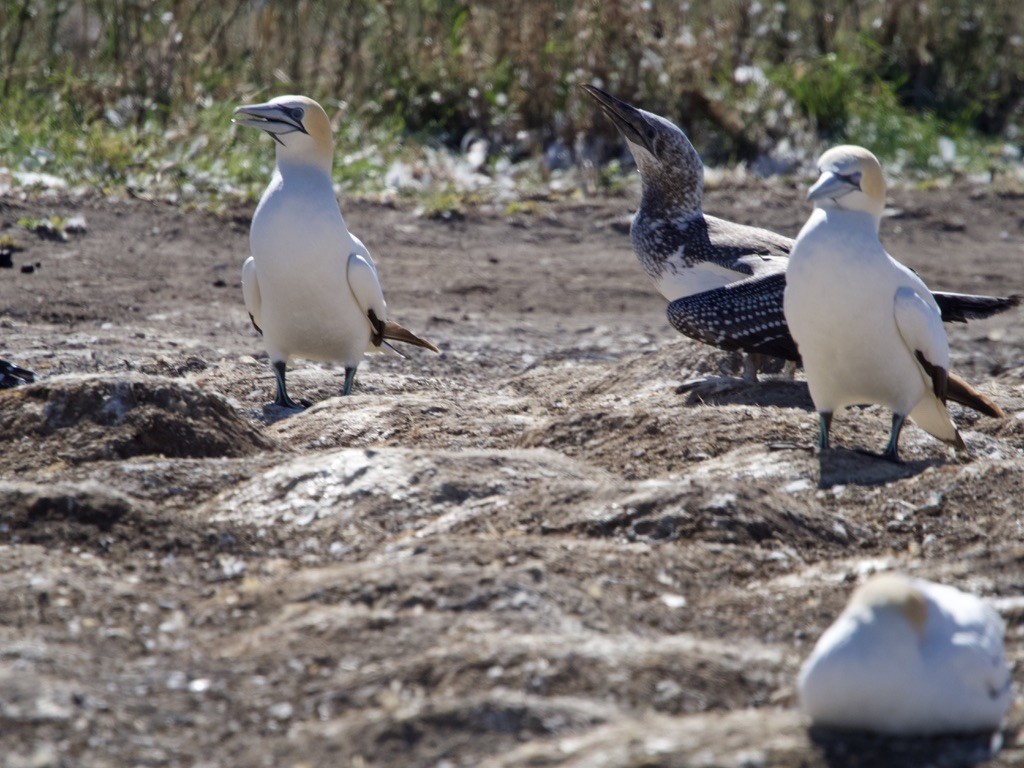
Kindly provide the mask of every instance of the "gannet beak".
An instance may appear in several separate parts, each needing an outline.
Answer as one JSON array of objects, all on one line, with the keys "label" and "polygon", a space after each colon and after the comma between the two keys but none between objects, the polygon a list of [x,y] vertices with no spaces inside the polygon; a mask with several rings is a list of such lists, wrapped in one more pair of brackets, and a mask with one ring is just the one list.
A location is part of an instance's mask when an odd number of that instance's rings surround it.
[{"label": "gannet beak", "polygon": [[824,171],[815,184],[810,187],[807,193],[806,200],[813,201],[832,198],[836,199],[860,188],[853,178],[830,171]]},{"label": "gannet beak", "polygon": [[296,116],[293,111],[282,105],[270,102],[262,104],[240,106],[233,113],[237,116],[232,119],[234,123],[258,128],[266,132],[276,139],[278,136],[295,132],[308,133],[302,122],[302,114],[301,109]]},{"label": "gannet beak", "polygon": [[580,86],[592,97],[596,100],[605,113],[629,142],[643,147],[653,154],[654,150],[651,141],[652,127],[640,110],[596,87],[585,84]]}]

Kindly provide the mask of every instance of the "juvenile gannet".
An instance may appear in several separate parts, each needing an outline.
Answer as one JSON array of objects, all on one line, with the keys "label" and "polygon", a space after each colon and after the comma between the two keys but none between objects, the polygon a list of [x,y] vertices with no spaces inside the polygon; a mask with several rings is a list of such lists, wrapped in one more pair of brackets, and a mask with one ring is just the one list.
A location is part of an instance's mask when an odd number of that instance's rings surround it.
[{"label": "juvenile gannet", "polygon": [[5,360],[0,359],[0,389],[7,389],[26,384],[30,384],[34,382],[35,378],[35,374],[31,371],[24,369]]},{"label": "juvenile gannet", "polygon": [[[800,355],[787,327],[782,306],[786,266],[794,241],[768,230],[734,223],[702,213],[704,171],[701,159],[684,132],[666,118],[634,107],[593,86],[582,86],[595,99],[626,140],[636,162],[642,181],[642,198],[629,232],[636,257],[661,294],[670,302],[667,312],[671,325],[686,336],[722,349],[764,354],[796,361]],[[986,317],[1020,303],[1018,297],[1005,298],[948,293],[934,295],[947,322]],[[744,376],[756,381],[756,360],[748,359]]]},{"label": "juvenile gannet", "polygon": [[904,735],[989,731],[999,728],[1011,702],[1011,679],[1003,648],[1004,624],[995,610],[978,597],[944,585],[894,574],[880,574],[859,587],[838,619],[824,632],[800,670],[797,685],[800,708],[818,725]]},{"label": "juvenile gannet", "polygon": [[938,304],[920,277],[887,254],[877,236],[885,201],[885,183],[879,162],[866,148],[841,145],[824,153],[817,164],[821,175],[806,195],[816,207],[800,232],[790,255],[784,301],[785,316],[802,357],[810,392],[820,419],[818,449],[827,449],[833,413],[850,405],[876,403],[893,411],[891,435],[883,457],[898,461],[898,439],[906,417],[937,438],[962,449],[964,444],[945,407],[948,398],[993,417],[1004,416],[998,406],[949,371],[949,347]]},{"label": "juvenile gannet", "polygon": [[262,104],[238,107],[233,122],[262,129],[276,141],[276,168],[253,216],[250,233],[251,256],[243,264],[242,281],[244,300],[254,326],[261,333],[277,379],[277,406],[299,407],[286,393],[285,368],[292,356],[341,361],[346,369],[342,395],[349,395],[356,370],[369,346],[380,347],[390,341],[401,341],[438,352],[437,348],[389,319],[375,265],[366,247],[347,230],[332,186],[333,136],[327,115],[317,102],[302,96],[287,95]]}]

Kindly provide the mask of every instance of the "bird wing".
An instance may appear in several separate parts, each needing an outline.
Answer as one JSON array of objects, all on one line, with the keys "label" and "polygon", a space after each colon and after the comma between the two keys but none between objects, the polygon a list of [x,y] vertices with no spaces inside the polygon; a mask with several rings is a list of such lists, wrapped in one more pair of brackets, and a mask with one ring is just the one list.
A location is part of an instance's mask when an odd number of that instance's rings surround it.
[{"label": "bird wing", "polygon": [[954,632],[949,644],[939,648],[942,658],[936,658],[936,664],[940,663],[951,671],[955,670],[957,677],[968,688],[983,694],[994,701],[1005,698],[1009,702],[1012,683],[1010,671],[1006,662],[1001,640],[987,637],[972,630]]},{"label": "bird wing", "polygon": [[933,392],[941,401],[945,402],[948,385],[949,347],[940,312],[930,303],[911,287],[903,286],[897,290],[894,299],[894,316],[898,330],[904,342],[920,364],[925,374],[931,379]]},{"label": "bird wing", "polygon": [[894,299],[894,316],[898,332],[911,353],[919,364],[922,375],[931,382],[932,397],[925,396],[914,406],[909,415],[916,425],[935,437],[948,443],[959,449],[964,449],[965,445],[945,406],[949,389],[949,348],[940,313],[926,288],[927,299],[914,289],[904,285],[897,290]]},{"label": "bird wing", "polygon": [[374,344],[379,346],[382,329],[387,317],[387,309],[376,271],[371,260],[358,253],[353,252],[348,256],[347,273],[347,279],[350,290],[357,304],[373,328],[374,338]]},{"label": "bird wing", "polygon": [[703,218],[707,228],[707,234],[710,244],[716,248],[736,252],[736,255],[753,254],[772,257],[788,257],[794,244],[794,240],[766,229],[736,223],[705,214]]},{"label": "bird wing", "polygon": [[931,300],[939,310],[944,322],[956,322],[965,323],[970,320],[987,318],[1020,305],[1024,297],[1016,294],[1006,297],[991,296],[938,291],[932,292],[927,288],[915,270],[897,261],[889,255],[891,262],[904,276],[909,276],[918,289],[928,291]]},{"label": "bird wing", "polygon": [[359,238],[349,232],[349,234],[353,242],[353,247],[352,252],[358,254],[364,258],[374,270],[376,273],[376,265],[368,249]]},{"label": "bird wing", "polygon": [[939,306],[944,322],[966,322],[972,319],[983,319],[1020,305],[1022,297],[1018,295],[1012,295],[1008,297],[1002,297],[944,292],[933,292],[933,296]]},{"label": "bird wing", "polygon": [[668,305],[667,314],[670,324],[686,336],[722,349],[759,353],[795,361],[800,359],[796,344],[789,332],[783,309],[783,296],[785,289],[785,272],[777,272],[762,276],[756,276],[722,287],[678,299]]},{"label": "bird wing", "polygon": [[261,295],[257,277],[254,258],[250,256],[243,264],[242,273],[242,287],[245,306],[252,322],[257,331],[262,333],[260,316],[261,310]]}]

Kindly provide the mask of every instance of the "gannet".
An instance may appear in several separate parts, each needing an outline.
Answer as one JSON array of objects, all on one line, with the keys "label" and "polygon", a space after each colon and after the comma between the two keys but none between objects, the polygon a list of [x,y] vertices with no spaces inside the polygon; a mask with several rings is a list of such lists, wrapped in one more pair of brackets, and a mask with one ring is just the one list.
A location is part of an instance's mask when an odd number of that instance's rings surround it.
[{"label": "gannet", "polygon": [[261,333],[277,379],[276,405],[292,408],[299,407],[287,394],[285,378],[286,367],[292,355],[342,362],[346,370],[342,395],[349,395],[357,368],[369,346],[380,347],[393,339],[438,352],[438,348],[390,320],[373,259],[364,244],[348,231],[332,186],[333,136],[327,115],[318,103],[306,97],[287,95],[265,103],[238,107],[233,122],[262,129],[276,141],[276,168],[253,216],[250,232],[250,256],[243,265],[242,282],[244,301],[254,326]]},{"label": "gannet", "polygon": [[35,374],[31,371],[24,369],[5,360],[0,359],[0,389],[7,389],[26,384],[32,384],[35,380]]},{"label": "gannet", "polygon": [[948,398],[996,418],[1004,415],[998,406],[949,371],[949,347],[937,300],[918,276],[887,254],[877,236],[885,201],[885,183],[879,162],[866,148],[840,145],[822,154],[818,164],[820,177],[806,194],[816,207],[800,232],[790,255],[784,301],[785,316],[802,357],[810,392],[820,419],[818,449],[827,449],[833,412],[855,404],[882,404],[893,411],[890,440],[882,456],[898,462],[898,439],[907,416],[931,435],[961,449],[965,445],[945,406]]},{"label": "gannet", "polygon": [[[630,230],[632,246],[639,263],[669,303],[667,313],[670,324],[686,336],[725,350],[740,350],[798,361],[799,353],[787,327],[782,306],[786,267],[794,241],[768,230],[734,223],[702,213],[704,171],[701,159],[684,132],[666,118],[634,107],[593,86],[582,86],[595,99],[626,140],[636,162],[642,181],[642,197]],[[988,316],[1019,304],[1019,297],[1004,298],[950,293],[935,294],[945,321],[961,321]],[[744,378],[756,381],[757,359],[748,358]]]},{"label": "gannet", "polygon": [[995,610],[979,598],[948,586],[895,574],[879,574],[857,589],[841,615],[822,635],[800,670],[797,685],[800,708],[816,725],[907,735],[989,731],[999,728],[1012,700],[1011,678],[1003,650],[1004,624]]}]

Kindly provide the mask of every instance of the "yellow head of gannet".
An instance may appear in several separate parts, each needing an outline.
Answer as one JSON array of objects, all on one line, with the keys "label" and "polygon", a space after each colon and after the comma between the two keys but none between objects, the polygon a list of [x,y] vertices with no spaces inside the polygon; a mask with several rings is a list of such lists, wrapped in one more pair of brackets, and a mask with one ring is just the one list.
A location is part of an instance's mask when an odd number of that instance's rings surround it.
[{"label": "yellow head of gannet", "polygon": [[807,199],[814,202],[817,207],[867,212],[880,222],[885,204],[886,185],[879,161],[868,149],[854,145],[841,145],[826,151],[818,161],[819,180],[808,190]]},{"label": "yellow head of gannet", "polygon": [[331,126],[326,113],[316,101],[300,95],[286,95],[277,97],[265,103],[238,107],[235,111],[234,123],[258,128],[269,134],[277,144],[277,163],[301,163],[319,166],[330,172],[333,159],[333,138]]},{"label": "yellow head of gannet", "polygon": [[924,637],[924,630],[928,616],[928,604],[920,589],[916,587],[913,581],[899,574],[883,573],[873,577],[857,589],[850,600],[850,607],[861,607],[872,612],[891,612],[901,615],[920,638]]}]

